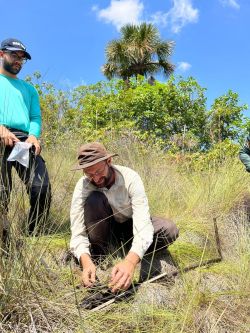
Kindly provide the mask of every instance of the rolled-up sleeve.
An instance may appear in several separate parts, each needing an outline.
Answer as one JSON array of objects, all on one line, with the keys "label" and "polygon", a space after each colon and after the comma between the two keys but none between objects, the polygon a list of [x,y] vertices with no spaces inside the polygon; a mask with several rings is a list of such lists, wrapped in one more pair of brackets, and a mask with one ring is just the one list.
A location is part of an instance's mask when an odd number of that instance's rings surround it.
[{"label": "rolled-up sleeve", "polygon": [[133,233],[134,237],[130,251],[135,252],[141,259],[151,244],[153,240],[153,233],[154,231],[150,216],[149,209],[148,201],[142,181],[139,175],[136,172],[129,187],[129,192],[131,200],[133,214],[132,219],[133,217]]},{"label": "rolled-up sleeve", "polygon": [[74,255],[80,260],[80,256],[85,253],[90,255],[89,247],[89,243],[84,222],[84,203],[88,194],[85,190],[83,186],[84,178],[82,177],[77,183],[73,194],[70,213],[71,229],[71,235],[70,248]]}]

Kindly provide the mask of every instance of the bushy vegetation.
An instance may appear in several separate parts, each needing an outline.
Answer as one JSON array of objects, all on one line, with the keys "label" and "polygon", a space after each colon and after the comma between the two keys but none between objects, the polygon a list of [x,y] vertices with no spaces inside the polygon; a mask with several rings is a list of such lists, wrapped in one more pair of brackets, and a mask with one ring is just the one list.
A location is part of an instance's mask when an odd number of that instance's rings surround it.
[{"label": "bushy vegetation", "polygon": [[[240,105],[238,96],[231,91],[215,100],[210,110],[206,108],[205,90],[192,78],[185,80],[172,78],[165,84],[157,82],[151,86],[141,77],[130,81],[129,86],[122,81],[100,82],[95,85],[78,87],[68,92],[57,90],[53,85],[41,82],[40,74],[36,73],[31,79],[39,91],[44,119],[43,144],[43,155],[47,164],[52,184],[53,196],[50,219],[40,227],[41,232],[38,237],[29,238],[24,235],[28,202],[22,183],[15,180],[9,214],[12,235],[11,250],[8,256],[2,254],[0,260],[0,332],[93,332],[165,332],[205,333],[220,332],[249,332],[250,272],[249,222],[250,218],[249,179],[237,157],[240,141],[244,136],[249,124],[242,114],[246,106]],[[152,215],[168,216],[175,221],[180,229],[180,237],[169,249],[181,271],[190,264],[198,263],[217,256],[212,219],[217,219],[222,246],[223,261],[214,265],[186,272],[173,279],[141,288],[135,297],[98,312],[92,312],[79,308],[82,299],[86,294],[86,290],[80,287],[80,269],[72,262],[65,264],[63,256],[69,245],[69,212],[72,193],[76,182],[82,173],[69,171],[76,162],[76,149],[81,142],[99,140],[105,143],[109,150],[120,154],[114,162],[128,166],[139,172],[143,179],[148,196]],[[119,260],[115,254],[110,260]]]},{"label": "bushy vegetation", "polygon": [[40,94],[44,122],[43,137],[45,145],[53,145],[66,140],[72,140],[72,135],[78,139],[90,141],[97,138],[103,141],[117,135],[125,137],[131,135],[145,142],[149,142],[156,145],[160,148],[172,152],[198,152],[213,149],[216,144],[220,144],[229,139],[233,144],[242,140],[246,132],[250,127],[249,119],[243,115],[243,111],[247,109],[247,105],[240,103],[238,94],[229,90],[226,94],[217,98],[208,111],[206,104],[205,88],[202,88],[194,78],[185,79],[172,77],[165,83],[156,82],[152,86],[141,76],[130,80],[129,86],[123,80],[112,80],[108,82],[99,82],[94,85],[77,87],[71,91],[65,92],[57,89],[51,84],[42,81],[40,73],[36,73],[33,77],[26,78],[34,83]]}]

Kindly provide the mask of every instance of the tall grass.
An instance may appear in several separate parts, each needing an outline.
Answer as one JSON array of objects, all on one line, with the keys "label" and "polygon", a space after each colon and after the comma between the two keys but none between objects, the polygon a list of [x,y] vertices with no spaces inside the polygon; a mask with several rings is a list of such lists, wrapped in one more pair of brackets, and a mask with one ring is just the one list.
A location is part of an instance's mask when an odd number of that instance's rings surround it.
[{"label": "tall grass", "polygon": [[[41,228],[41,235],[29,238],[22,233],[28,207],[28,199],[21,183],[16,179],[12,194],[9,216],[12,222],[12,233],[11,250],[9,256],[1,255],[0,270],[0,304],[1,332],[104,332],[181,332],[230,332],[249,333],[250,275],[249,217],[245,205],[248,197],[250,180],[237,159],[225,160],[220,166],[200,171],[194,171],[174,163],[157,150],[127,140],[119,140],[109,145],[109,150],[120,155],[113,162],[131,167],[137,171],[143,179],[148,196],[152,215],[158,215],[168,217],[175,221],[180,229],[180,237],[169,249],[181,269],[191,264],[217,256],[216,244],[214,239],[213,218],[217,218],[222,246],[223,261],[208,268],[201,267],[195,270],[182,274],[171,281],[141,288],[134,299],[114,305],[100,312],[90,312],[77,307],[86,293],[80,286],[80,270],[72,263],[63,266],[61,259],[63,252],[68,249],[70,233],[69,226],[69,211],[72,194],[75,184],[82,173],[70,171],[75,162],[77,144],[43,152],[51,178],[53,195],[50,218]],[[22,239],[22,246],[16,241]]]}]

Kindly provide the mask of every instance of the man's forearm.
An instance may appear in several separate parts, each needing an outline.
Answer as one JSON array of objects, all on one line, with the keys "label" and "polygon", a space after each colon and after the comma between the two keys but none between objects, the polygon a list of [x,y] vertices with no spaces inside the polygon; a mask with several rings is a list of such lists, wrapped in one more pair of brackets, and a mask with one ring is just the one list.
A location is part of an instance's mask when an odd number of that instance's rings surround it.
[{"label": "man's forearm", "polygon": [[80,258],[81,264],[83,268],[87,267],[91,264],[93,264],[93,262],[89,254],[85,253],[83,254],[82,254]]},{"label": "man's forearm", "polygon": [[134,265],[135,268],[136,266],[140,261],[140,257],[134,252],[130,251],[124,259],[124,260],[129,262]]}]

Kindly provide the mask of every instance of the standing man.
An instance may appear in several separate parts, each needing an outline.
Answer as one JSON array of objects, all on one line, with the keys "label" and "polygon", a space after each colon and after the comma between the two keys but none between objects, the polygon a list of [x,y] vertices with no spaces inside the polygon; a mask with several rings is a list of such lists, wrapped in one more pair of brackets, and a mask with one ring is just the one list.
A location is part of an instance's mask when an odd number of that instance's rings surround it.
[{"label": "standing man", "polygon": [[112,292],[128,289],[131,284],[136,266],[145,254],[160,248],[166,247],[178,238],[178,230],[174,223],[165,219],[150,217],[148,202],[141,178],[135,171],[127,167],[112,164],[111,157],[117,155],[108,153],[103,145],[97,142],[81,145],[78,154],[79,164],[75,170],[83,170],[84,176],[79,179],[74,191],[71,208],[71,230],[72,234],[70,246],[73,253],[78,259],[83,267],[82,280],[86,287],[93,285],[96,279],[96,259],[108,254],[109,246],[123,243],[127,251],[124,259],[113,267],[111,275],[110,285]]},{"label": "standing man", "polygon": [[[40,154],[41,150],[40,143],[38,139],[41,132],[41,114],[38,94],[35,88],[31,85],[16,77],[22,67],[31,57],[23,43],[16,39],[10,38],[2,41],[0,51],[0,169],[0,204],[1,228],[3,228],[3,239],[8,234],[9,226],[7,220],[8,207],[10,199],[10,193],[12,189],[12,166],[16,169],[18,175],[25,185],[30,198],[29,226],[27,231],[31,234],[42,219],[46,217],[49,211],[51,196],[50,184],[47,170],[43,159]],[[29,167],[27,168],[18,162],[14,161],[10,162],[7,160],[13,148],[18,141],[30,143],[32,147],[29,152]]]}]

